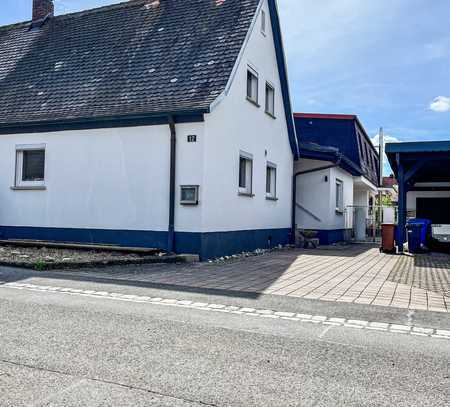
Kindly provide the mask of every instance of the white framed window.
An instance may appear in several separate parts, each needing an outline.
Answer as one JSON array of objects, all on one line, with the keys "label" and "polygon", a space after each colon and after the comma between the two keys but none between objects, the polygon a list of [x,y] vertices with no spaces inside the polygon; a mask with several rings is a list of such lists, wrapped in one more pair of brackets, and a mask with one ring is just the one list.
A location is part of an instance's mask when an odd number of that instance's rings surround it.
[{"label": "white framed window", "polygon": [[179,188],[181,188],[180,199],[180,203],[183,205],[198,205],[199,201],[199,186],[197,185],[183,185]]},{"label": "white framed window", "polygon": [[247,99],[257,105],[258,105],[258,82],[259,84],[258,78],[258,74],[254,69],[249,66],[247,72]]},{"label": "white framed window", "polygon": [[266,12],[263,10],[261,10],[261,33],[264,35],[266,35]]},{"label": "white framed window", "polygon": [[277,182],[277,168],[275,164],[271,163],[268,162],[266,168],[266,197],[267,199],[271,199],[273,200],[277,198],[277,190],[276,186]]},{"label": "white framed window", "polygon": [[20,145],[16,146],[16,157],[15,180],[14,187],[18,188],[41,189],[45,187],[45,144],[40,144],[38,145]]},{"label": "white framed window", "polygon": [[239,194],[243,195],[252,196],[252,186],[253,176],[252,174],[253,170],[253,157],[249,154],[241,152],[239,159]]},{"label": "white framed window", "polygon": [[268,82],[266,82],[265,97],[265,109],[266,113],[273,117],[275,117],[275,105],[274,107],[275,101],[275,88]]},{"label": "white framed window", "polygon": [[336,179],[336,211],[340,213],[343,213],[344,209],[344,199],[343,195],[344,191],[344,185],[342,180]]}]

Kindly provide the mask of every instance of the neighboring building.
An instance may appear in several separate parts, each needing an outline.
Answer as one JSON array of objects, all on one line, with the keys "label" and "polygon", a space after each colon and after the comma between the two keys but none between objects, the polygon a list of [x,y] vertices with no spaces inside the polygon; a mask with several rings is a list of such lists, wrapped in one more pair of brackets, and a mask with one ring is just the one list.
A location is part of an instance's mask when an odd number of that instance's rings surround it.
[{"label": "neighboring building", "polygon": [[379,190],[383,195],[385,201],[389,201],[392,205],[397,204],[398,200],[398,184],[393,174],[391,176],[387,177],[383,177],[382,185],[379,189]]},{"label": "neighboring building", "polygon": [[153,247],[171,251],[200,254],[202,259],[287,243],[291,232],[292,178],[293,162],[298,156],[276,0],[137,0],[72,14],[53,16],[52,0],[34,0],[33,21],[0,27],[0,231],[2,238],[35,239]]},{"label": "neighboring building", "polygon": [[328,244],[343,240],[347,240],[353,237],[357,240],[365,240],[369,226],[369,218],[379,182],[379,156],[356,115],[305,114],[299,113],[294,115],[301,159],[295,162],[296,184],[296,199],[295,222],[298,228],[318,231],[321,244]]}]

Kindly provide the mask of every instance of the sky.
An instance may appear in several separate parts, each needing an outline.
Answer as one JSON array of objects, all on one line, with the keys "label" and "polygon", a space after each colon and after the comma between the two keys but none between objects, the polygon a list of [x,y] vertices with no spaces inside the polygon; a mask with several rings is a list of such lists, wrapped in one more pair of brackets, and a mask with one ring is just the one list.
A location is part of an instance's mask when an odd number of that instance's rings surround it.
[{"label": "sky", "polygon": [[[381,125],[388,141],[407,141],[450,140],[450,0],[278,0],[281,17],[294,111],[305,112],[358,114],[370,137],[375,139]],[[1,25],[30,19],[32,0],[2,0]],[[119,2],[115,0],[55,0],[56,13],[61,14]]]}]

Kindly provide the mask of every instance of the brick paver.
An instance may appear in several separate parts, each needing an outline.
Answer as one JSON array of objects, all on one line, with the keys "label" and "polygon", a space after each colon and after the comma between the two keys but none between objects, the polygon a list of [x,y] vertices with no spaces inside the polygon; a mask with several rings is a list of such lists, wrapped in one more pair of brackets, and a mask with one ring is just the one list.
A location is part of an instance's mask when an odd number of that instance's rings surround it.
[{"label": "brick paver", "polygon": [[92,271],[88,270],[73,272],[79,275],[107,277],[118,279],[139,281],[197,289],[216,289],[234,291],[237,296],[239,292],[262,294],[282,295],[327,301],[348,302],[443,312],[450,312],[450,255],[440,254],[408,256],[397,256],[380,253],[377,247],[370,245],[350,245],[345,247],[310,250],[297,249],[278,251],[258,256],[221,263],[202,263],[191,265],[155,265],[115,267]]}]

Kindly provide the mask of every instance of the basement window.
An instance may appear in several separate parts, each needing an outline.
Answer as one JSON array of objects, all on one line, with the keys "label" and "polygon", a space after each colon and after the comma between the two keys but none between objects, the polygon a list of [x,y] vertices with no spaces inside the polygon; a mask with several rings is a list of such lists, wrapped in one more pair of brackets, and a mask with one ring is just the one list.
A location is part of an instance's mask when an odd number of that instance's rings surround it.
[{"label": "basement window", "polygon": [[182,186],[181,187],[181,196],[180,203],[183,205],[198,205],[199,203],[199,186],[197,185],[184,185]]},{"label": "basement window", "polygon": [[16,164],[15,183],[14,187],[18,189],[45,189],[45,145],[28,145],[24,146],[16,146]]},{"label": "basement window", "polygon": [[247,74],[247,100],[248,100],[258,106],[258,74],[255,70],[250,67],[248,67]]},{"label": "basement window", "polygon": [[253,163],[253,159],[251,155],[245,153],[241,153],[239,161],[239,194],[246,196],[252,196],[252,177]]}]

